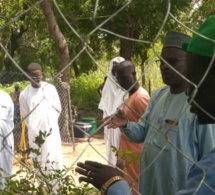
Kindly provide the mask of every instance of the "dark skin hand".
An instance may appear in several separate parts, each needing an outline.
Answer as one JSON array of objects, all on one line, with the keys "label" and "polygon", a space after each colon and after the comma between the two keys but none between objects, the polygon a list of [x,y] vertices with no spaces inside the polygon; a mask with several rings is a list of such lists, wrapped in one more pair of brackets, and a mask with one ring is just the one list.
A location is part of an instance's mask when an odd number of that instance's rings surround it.
[{"label": "dark skin hand", "polygon": [[81,181],[83,181],[91,184],[98,189],[101,190],[102,185],[106,182],[111,178],[115,176],[122,176],[123,178],[123,172],[119,169],[106,165],[97,162],[91,161],[85,161],[85,163],[78,162],[77,165],[78,167],[74,170],[77,172],[82,175],[79,179]]},{"label": "dark skin hand", "polygon": [[119,110],[117,113],[117,114],[110,116],[105,117],[102,121],[104,123],[106,123],[107,127],[110,128],[115,128],[113,129],[120,127],[126,127],[128,122],[128,120],[123,110]]},{"label": "dark skin hand", "polygon": [[[85,161],[85,163],[78,162],[75,171],[82,175],[78,180],[83,181],[91,184],[98,189],[101,190],[102,185],[106,182],[111,178],[115,176],[119,176],[123,177],[123,171],[118,168],[116,168],[93,161]],[[102,122],[106,124],[108,128],[111,128],[124,127],[127,125],[128,121],[123,111],[119,110],[116,115],[109,116],[103,119]],[[121,163],[119,167],[123,166],[121,165]]]}]

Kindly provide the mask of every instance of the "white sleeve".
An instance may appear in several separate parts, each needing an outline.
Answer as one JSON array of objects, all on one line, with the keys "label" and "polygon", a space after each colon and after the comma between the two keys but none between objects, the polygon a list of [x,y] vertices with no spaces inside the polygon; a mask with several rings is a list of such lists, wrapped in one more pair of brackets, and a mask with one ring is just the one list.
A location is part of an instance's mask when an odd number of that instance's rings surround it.
[{"label": "white sleeve", "polygon": [[60,99],[57,91],[55,87],[53,85],[53,91],[54,105],[53,105],[55,109],[59,114],[59,116],[62,110]]},{"label": "white sleeve", "polygon": [[28,127],[29,125],[29,115],[28,117],[29,112],[29,108],[26,100],[24,96],[24,94],[22,91],[19,98],[19,100],[21,113],[25,122]]},{"label": "white sleeve", "polygon": [[8,118],[7,127],[9,130],[9,134],[11,134],[7,137],[9,145],[12,147],[12,152],[14,149],[14,139],[12,131],[13,131],[14,127],[14,105],[12,100],[10,96],[8,94],[9,99],[8,97],[9,101],[8,99],[9,103],[9,107]]},{"label": "white sleeve", "polygon": [[14,121],[13,123],[14,117],[14,105],[12,100],[10,96],[8,95],[9,110],[8,115],[8,125],[11,131],[13,130],[14,126]]}]

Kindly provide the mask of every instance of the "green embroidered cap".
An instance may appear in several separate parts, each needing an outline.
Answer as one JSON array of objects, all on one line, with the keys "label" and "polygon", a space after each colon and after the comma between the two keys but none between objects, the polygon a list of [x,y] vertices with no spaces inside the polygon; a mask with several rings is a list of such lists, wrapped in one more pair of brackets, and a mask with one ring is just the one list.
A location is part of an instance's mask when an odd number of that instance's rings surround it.
[{"label": "green embroidered cap", "polygon": [[[203,36],[201,36],[197,34],[193,34],[193,36],[188,43],[183,43],[182,48],[184,51],[188,52],[202,56],[211,58],[214,54],[215,50],[215,15],[214,15],[205,20],[205,21],[200,27],[197,31],[197,33],[201,34]],[[213,40],[208,40],[211,39]]]}]

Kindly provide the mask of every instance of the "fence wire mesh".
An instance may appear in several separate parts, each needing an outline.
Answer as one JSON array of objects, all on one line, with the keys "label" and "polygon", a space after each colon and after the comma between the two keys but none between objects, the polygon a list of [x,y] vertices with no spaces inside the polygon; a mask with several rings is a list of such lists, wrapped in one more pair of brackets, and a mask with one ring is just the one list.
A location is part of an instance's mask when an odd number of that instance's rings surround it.
[{"label": "fence wire mesh", "polygon": [[[76,59],[81,58],[81,54],[85,52],[90,59],[105,76],[109,77],[112,82],[118,85],[114,80],[110,78],[104,67],[98,62],[98,56],[95,57],[89,44],[88,39],[96,33],[100,31],[100,36],[96,36],[98,43],[106,33],[112,35],[115,39],[128,40],[134,43],[144,45],[150,45],[151,48],[155,57],[145,65],[145,69],[143,74],[139,76],[138,81],[140,82],[144,76],[145,76],[149,73],[151,68],[155,63],[155,59],[161,58],[160,53],[157,49],[157,42],[163,35],[168,20],[170,19],[180,26],[185,32],[193,33],[195,31],[187,25],[182,22],[172,13],[171,8],[172,1],[164,1],[166,5],[166,11],[161,24],[155,27],[156,32],[153,37],[130,38],[114,32],[109,29],[106,29],[105,25],[114,18],[120,16],[121,18],[120,12],[132,6],[135,1],[130,0],[126,1],[122,1],[113,13],[108,13],[104,20],[98,24],[96,20],[99,10],[103,8],[99,6],[100,0],[95,1],[94,10],[91,17],[94,22],[95,28],[92,30],[84,37],[76,31],[77,27],[72,25],[67,16],[65,15],[61,4],[54,0],[52,2],[53,8],[63,19],[68,28],[75,36],[79,38],[82,43],[82,47],[78,49],[66,67],[50,78],[48,82],[52,83],[57,89],[60,99],[62,107],[62,111],[59,120],[61,138],[62,142],[75,144],[73,128],[79,128],[78,126],[74,126],[74,117],[73,117],[70,93],[70,88],[69,84],[62,82],[60,78],[61,76],[67,68],[72,66]],[[146,119],[142,118],[147,124],[154,127],[155,131],[144,146],[143,153],[152,149],[146,144],[156,141],[157,133],[162,139],[162,143],[159,147],[157,155],[152,162],[148,163],[147,167],[140,170],[139,176],[141,176],[163,155],[169,150],[175,150],[178,154],[178,158],[185,158],[192,164],[197,164],[186,152],[183,148],[178,148],[173,141],[170,135],[171,130],[167,128],[164,133],[162,128],[154,125],[152,121],[145,121]],[[0,74],[0,84],[3,89],[7,88],[6,92],[12,96],[12,92],[14,91],[14,86],[21,81],[26,80],[26,86],[20,86],[21,92],[29,83],[29,77],[16,60],[15,56],[11,54],[4,44],[4,40],[2,36],[0,43],[1,51],[12,63],[12,65],[18,72],[5,71]],[[94,147],[92,140],[97,133],[104,130],[105,122],[97,127],[96,131],[92,134],[86,133],[83,129],[79,129],[86,135],[84,136],[88,138],[86,146],[77,157],[75,161],[70,164],[70,167],[74,167],[81,156],[84,156],[86,151],[90,148],[94,150],[97,156],[101,157],[106,163],[108,163],[106,154],[102,153]],[[1,24],[0,32],[3,32],[7,27],[15,22],[23,16],[33,17],[34,11],[38,11],[40,8],[40,4],[43,0],[30,4],[27,9],[14,15],[10,19],[9,17],[5,24]],[[13,130],[15,147],[19,147],[20,143],[22,128],[22,122],[24,121],[19,119],[19,111],[16,107],[14,111],[15,118],[14,119],[15,126]],[[214,192],[214,187],[209,186],[204,184],[204,178],[206,174],[203,169],[202,182],[199,184],[198,189],[202,185],[210,189]],[[197,85],[189,81],[197,90],[207,75],[207,71],[201,82]],[[156,6],[156,1],[147,1],[149,6]],[[15,157],[25,168],[30,166]],[[27,129],[26,128],[25,137],[26,141],[28,141],[27,134]],[[4,136],[0,135],[2,137],[6,140],[9,135]],[[1,144],[1,146],[7,150],[5,144]],[[175,72],[185,79],[185,77],[176,71]],[[136,189],[132,192],[139,194]],[[37,175],[35,176],[41,179],[41,175]],[[29,169],[35,172],[35,169],[31,168]],[[49,180],[44,176],[43,180]],[[5,2],[0,1],[0,5]],[[113,116],[117,113],[117,109],[113,115]],[[124,102],[120,107],[121,107],[126,103]],[[132,178],[133,181],[138,178]],[[177,119],[177,124],[180,118]],[[70,174],[69,172],[64,174]],[[162,164],[160,168],[162,169]],[[127,92],[128,95],[129,90]]]}]

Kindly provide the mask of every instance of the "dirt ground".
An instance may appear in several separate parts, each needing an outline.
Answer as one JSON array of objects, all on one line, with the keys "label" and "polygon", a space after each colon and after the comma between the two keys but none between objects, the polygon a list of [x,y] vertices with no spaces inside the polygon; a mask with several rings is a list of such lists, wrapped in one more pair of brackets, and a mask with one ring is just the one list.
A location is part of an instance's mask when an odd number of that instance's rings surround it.
[{"label": "dirt ground", "polygon": [[106,160],[103,158],[106,158],[106,152],[105,148],[104,137],[103,132],[93,135],[88,141],[88,138],[75,138],[75,140],[74,149],[72,144],[63,144],[63,153],[64,165],[68,167],[72,165],[75,165],[77,161],[79,161],[83,162],[86,160],[91,160],[96,161],[102,163],[106,163]]},{"label": "dirt ground", "polygon": [[[105,147],[103,130],[102,132],[96,133],[89,141],[88,138],[75,138],[74,147],[72,143],[63,143],[62,148],[64,165],[67,167],[75,167],[77,162],[79,161],[83,162],[86,160],[91,160],[106,164],[106,159],[105,161],[106,156],[106,152]],[[15,163],[13,167],[13,173],[15,173],[19,168],[17,164]]]}]

